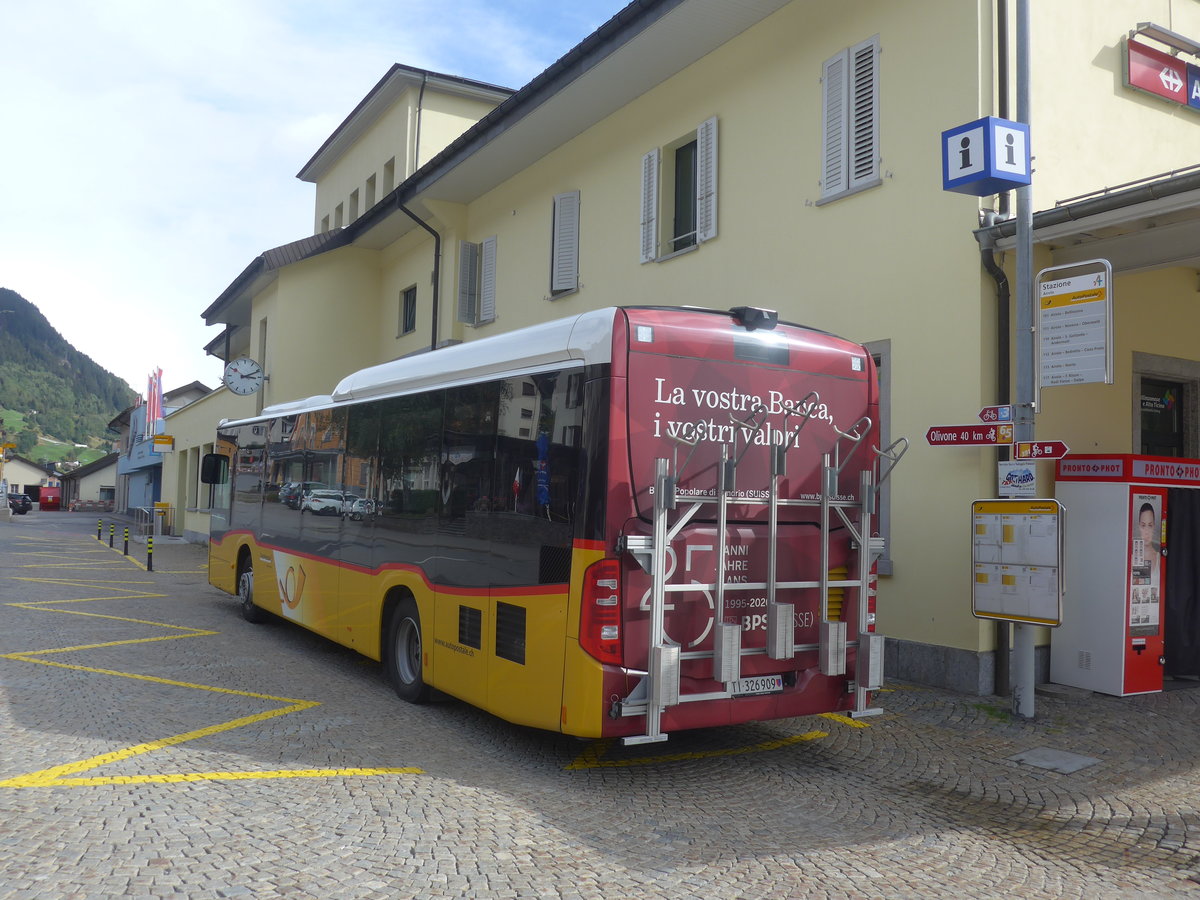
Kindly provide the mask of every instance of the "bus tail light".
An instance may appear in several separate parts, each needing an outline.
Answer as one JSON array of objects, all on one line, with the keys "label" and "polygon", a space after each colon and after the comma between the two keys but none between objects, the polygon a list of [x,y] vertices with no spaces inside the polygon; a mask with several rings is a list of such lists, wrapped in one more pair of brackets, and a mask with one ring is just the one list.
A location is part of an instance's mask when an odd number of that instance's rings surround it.
[{"label": "bus tail light", "polygon": [[579,636],[580,645],[590,655],[602,663],[620,664],[623,658],[623,648],[619,559],[604,559],[590,566],[584,574]]}]

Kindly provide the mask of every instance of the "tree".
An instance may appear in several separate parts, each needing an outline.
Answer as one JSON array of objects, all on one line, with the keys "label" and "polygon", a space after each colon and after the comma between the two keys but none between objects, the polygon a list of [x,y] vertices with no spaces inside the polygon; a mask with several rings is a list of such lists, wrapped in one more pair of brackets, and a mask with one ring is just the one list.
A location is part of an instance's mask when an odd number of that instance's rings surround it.
[{"label": "tree", "polygon": [[31,429],[26,428],[17,435],[16,442],[18,454],[27,455],[32,452],[39,442],[39,438],[37,432]]}]

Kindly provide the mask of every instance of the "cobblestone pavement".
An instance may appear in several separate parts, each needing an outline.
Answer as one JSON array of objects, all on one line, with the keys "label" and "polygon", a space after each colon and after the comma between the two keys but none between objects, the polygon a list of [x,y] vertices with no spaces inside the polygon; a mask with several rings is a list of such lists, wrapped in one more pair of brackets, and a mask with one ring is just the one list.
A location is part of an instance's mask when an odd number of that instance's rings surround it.
[{"label": "cobblestone pavement", "polygon": [[[886,714],[860,721],[815,717],[675,735],[665,744],[627,748],[513,727],[453,700],[415,708],[394,698],[375,664],[282,622],[253,627],[238,618],[234,599],[206,585],[203,547],[159,543],[150,573],[139,543],[128,558],[95,537],[95,519],[37,511],[0,527],[0,898],[221,897],[292,898],[494,897],[499,898],[935,898],[1030,897],[1115,898],[1200,896],[1199,689],[1120,699],[1088,694],[1038,697],[1036,721],[1013,721],[1004,702],[900,684],[880,696]],[[1069,774],[1012,759],[1034,751],[1066,770]]]}]

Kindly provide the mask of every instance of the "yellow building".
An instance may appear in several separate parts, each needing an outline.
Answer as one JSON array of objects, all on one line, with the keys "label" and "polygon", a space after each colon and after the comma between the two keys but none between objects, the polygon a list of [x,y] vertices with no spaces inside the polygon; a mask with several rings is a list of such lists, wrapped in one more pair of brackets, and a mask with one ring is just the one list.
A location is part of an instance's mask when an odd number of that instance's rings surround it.
[{"label": "yellow building", "polygon": [[[1014,26],[990,0],[863,0],[850,4],[803,0],[639,0],[626,8],[518,92],[396,65],[298,173],[316,186],[313,235],[261,253],[202,314],[224,330],[208,349],[225,360],[248,355],[263,365],[269,380],[249,398],[221,390],[172,418],[178,451],[163,473],[190,535],[205,533],[205,488],[196,484],[197,465],[221,418],[234,418],[276,403],[329,392],[341,377],[365,366],[604,306],[626,304],[756,305],[868,344],[881,363],[888,437],[908,436],[914,443],[888,490],[882,517],[889,548],[881,564],[879,628],[889,639],[888,669],[893,674],[986,694],[993,689],[995,624],[972,616],[970,502],[998,491],[995,449],[930,447],[923,436],[935,424],[968,422],[1006,395],[998,365],[1014,321],[997,319],[1001,283],[1015,278],[1010,205],[942,190],[941,132],[987,115],[1015,117]],[[1036,432],[1087,452],[1141,453],[1143,381],[1176,386],[1182,397],[1176,456],[1200,457],[1197,271],[1200,266],[1200,169],[1193,164],[1200,109],[1126,85],[1128,41],[1200,64],[1200,8],[1189,0],[1062,0],[1031,5],[1031,96],[1035,269],[1104,256],[1114,266],[1114,382],[1047,390]],[[1037,462],[1038,489],[1053,493],[1053,468]]]}]

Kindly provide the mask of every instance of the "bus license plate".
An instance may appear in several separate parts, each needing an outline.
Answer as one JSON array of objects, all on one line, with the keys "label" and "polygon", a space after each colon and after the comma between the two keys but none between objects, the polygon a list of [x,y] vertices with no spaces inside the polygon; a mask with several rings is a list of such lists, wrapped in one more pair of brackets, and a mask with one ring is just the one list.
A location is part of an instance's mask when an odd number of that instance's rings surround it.
[{"label": "bus license plate", "polygon": [[735,681],[732,693],[736,695],[745,695],[766,694],[782,692],[783,688],[782,674],[743,678]]}]

